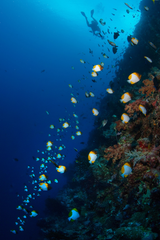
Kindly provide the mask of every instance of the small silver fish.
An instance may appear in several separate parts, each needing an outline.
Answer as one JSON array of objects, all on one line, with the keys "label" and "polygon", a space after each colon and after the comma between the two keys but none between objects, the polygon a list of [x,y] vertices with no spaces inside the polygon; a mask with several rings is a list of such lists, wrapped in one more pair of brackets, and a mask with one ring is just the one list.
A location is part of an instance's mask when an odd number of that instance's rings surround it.
[{"label": "small silver fish", "polygon": [[103,127],[107,124],[108,120],[103,119],[105,120],[102,121],[102,125]]}]

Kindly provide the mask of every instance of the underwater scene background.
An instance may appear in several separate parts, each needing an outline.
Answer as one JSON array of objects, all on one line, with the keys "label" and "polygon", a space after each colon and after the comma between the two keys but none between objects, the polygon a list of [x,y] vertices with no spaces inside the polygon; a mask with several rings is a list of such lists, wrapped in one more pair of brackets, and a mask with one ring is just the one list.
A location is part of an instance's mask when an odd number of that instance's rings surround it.
[{"label": "underwater scene background", "polygon": [[155,0],[115,1],[87,1],[15,0],[0,1],[0,52],[1,58],[0,71],[1,75],[0,106],[1,186],[0,223],[1,239],[5,240],[12,239],[22,240],[35,239],[85,239],[101,240],[110,239],[116,240],[123,239],[141,239],[145,240],[160,239],[160,105],[160,29],[160,2]]}]

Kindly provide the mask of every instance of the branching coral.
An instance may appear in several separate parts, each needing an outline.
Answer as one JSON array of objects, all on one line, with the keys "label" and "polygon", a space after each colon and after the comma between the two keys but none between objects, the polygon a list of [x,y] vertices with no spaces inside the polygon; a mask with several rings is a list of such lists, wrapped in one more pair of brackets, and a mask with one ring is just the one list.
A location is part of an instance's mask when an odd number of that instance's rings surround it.
[{"label": "branching coral", "polygon": [[155,89],[154,85],[153,80],[145,79],[147,80],[143,80],[143,82],[145,86],[140,88],[139,91],[140,92],[143,94],[146,94],[147,97],[153,93],[154,93],[156,89]]},{"label": "branching coral", "polygon": [[138,184],[139,184],[142,179],[142,177],[146,172],[149,168],[148,167],[143,165],[144,164],[139,163],[138,162],[134,168],[133,173],[128,176],[128,184],[129,186],[127,187],[134,186],[134,187]]},{"label": "branching coral", "polygon": [[142,161],[141,162],[145,163],[149,166],[152,167],[156,167],[157,164],[160,163],[160,159],[159,154],[160,150],[160,146],[156,147],[155,146],[151,148],[151,149],[147,147],[145,148],[143,148],[139,149],[141,148],[136,149],[133,151],[126,152],[125,155],[127,158],[126,162],[131,161],[133,162],[133,166],[135,166],[138,162]]},{"label": "branching coral", "polygon": [[[158,93],[155,100],[154,98],[154,101],[152,101],[152,106],[155,107],[155,108],[158,112],[160,109],[160,104],[159,106],[160,100],[160,96]],[[160,93],[160,90],[157,91]]]},{"label": "branching coral", "polygon": [[123,121],[119,120],[117,121],[116,122],[116,130],[121,131],[122,130],[126,130],[127,126],[127,125],[123,123],[121,122]]},{"label": "branching coral", "polygon": [[143,153],[143,152],[135,150],[134,151],[130,151],[125,153],[125,155],[127,158],[126,162],[133,161],[133,166],[135,166],[138,161],[139,163],[141,159],[145,159],[146,157]]},{"label": "branching coral", "polygon": [[116,161],[121,159],[124,154],[124,153],[126,149],[127,148],[123,145],[117,144],[118,145],[114,145],[113,147],[111,146],[105,149],[104,151],[106,154],[104,155],[104,159],[105,158],[109,161],[111,158],[112,160],[112,162],[115,163]]}]

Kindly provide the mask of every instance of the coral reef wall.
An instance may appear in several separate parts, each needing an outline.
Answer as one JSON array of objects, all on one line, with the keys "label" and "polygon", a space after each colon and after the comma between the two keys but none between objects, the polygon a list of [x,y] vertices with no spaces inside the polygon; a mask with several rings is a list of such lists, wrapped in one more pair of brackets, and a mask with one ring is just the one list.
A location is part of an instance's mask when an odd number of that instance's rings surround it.
[{"label": "coral reef wall", "polygon": [[[140,7],[142,14],[141,20],[137,25],[134,34],[139,40],[140,46],[129,46],[123,58],[118,64],[120,68],[115,79],[112,83],[114,90],[119,89],[117,94],[104,98],[101,103],[100,110],[100,114],[88,142],[88,147],[79,153],[75,162],[75,171],[72,181],[60,192],[55,201],[58,201],[58,207],[63,209],[62,215],[52,212],[51,216],[39,221],[39,225],[44,235],[43,239],[78,239],[76,240],[95,239],[99,240],[110,239],[117,240],[122,239],[145,240],[160,239],[160,69],[160,33],[159,29],[160,23],[160,16],[159,11],[155,11],[155,6],[152,1],[142,1]],[[133,72],[137,72],[142,75],[141,80],[133,86],[126,83],[126,78]],[[69,222],[65,213],[74,208],[78,208],[80,216],[76,221]],[[119,100],[124,91],[130,92],[132,96],[132,100],[125,104],[120,102]],[[97,158],[93,164],[89,164],[88,155],[91,150],[95,152]],[[128,123],[124,123],[120,120],[121,116],[124,112],[128,115],[130,119]],[[141,60],[145,55],[151,57],[154,63],[145,62]],[[102,121],[107,118],[108,122],[106,126],[100,128]],[[146,114],[140,111],[140,104],[146,109]],[[160,2],[156,1],[156,7],[160,9]],[[149,7],[149,11],[144,10],[144,4]],[[151,42],[157,47],[155,48],[148,43]],[[107,112],[103,109],[108,109]]]}]

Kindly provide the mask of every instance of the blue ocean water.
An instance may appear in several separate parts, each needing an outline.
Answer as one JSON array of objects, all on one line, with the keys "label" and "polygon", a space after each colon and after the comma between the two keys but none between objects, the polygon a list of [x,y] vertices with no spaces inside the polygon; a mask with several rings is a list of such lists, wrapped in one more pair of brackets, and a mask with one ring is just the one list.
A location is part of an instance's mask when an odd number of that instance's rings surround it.
[{"label": "blue ocean water", "polygon": [[[0,68],[1,77],[0,100],[0,122],[1,126],[0,130],[1,168],[1,231],[4,239],[36,239],[38,235],[37,218],[45,217],[45,199],[49,197],[55,197],[58,192],[67,182],[65,175],[57,173],[54,165],[48,163],[47,175],[52,182],[50,191],[41,193],[41,196],[31,201],[31,206],[40,213],[35,219],[27,217],[24,227],[25,231],[15,235],[9,229],[19,229],[15,226],[16,218],[24,216],[15,208],[22,203],[27,194],[34,192],[29,175],[31,170],[27,166],[33,167],[38,181],[40,162],[36,162],[33,158],[46,156],[40,152],[46,151],[46,142],[50,140],[54,142],[54,147],[63,144],[67,147],[62,152],[66,157],[58,163],[69,167],[69,163],[74,163],[77,153],[74,148],[79,151],[86,146],[90,132],[94,126],[95,117],[92,113],[92,107],[98,108],[101,99],[107,94],[106,89],[118,70],[117,61],[123,58],[124,53],[129,44],[127,38],[133,31],[140,18],[141,14],[138,10],[140,0],[127,1],[134,8],[129,14],[125,11],[130,9],[121,1],[108,2],[100,1],[78,1],[24,0],[6,0],[0,2],[0,29],[1,33],[0,46],[1,63]],[[87,25],[84,17],[81,12],[85,13],[89,22],[93,20],[90,13],[94,8],[94,18],[98,21],[98,25],[102,31],[106,32],[103,39],[99,36],[95,36]],[[93,77],[91,75],[93,65],[100,63],[104,61],[104,68],[95,79],[96,83],[92,82]],[[62,122],[59,122],[59,118],[63,118],[70,123],[71,127],[57,135],[56,128],[62,128]],[[82,133],[81,137],[76,135],[74,112],[78,115],[79,129]],[[118,47],[117,53],[113,55],[112,48],[106,40],[114,41]],[[85,98],[85,92],[93,91],[95,98]],[[71,93],[79,102],[74,106],[71,102]],[[118,30],[121,34],[115,41],[113,35]],[[99,22],[100,18],[107,23],[104,27]],[[28,186],[28,193],[24,192],[24,185]],[[52,154],[58,153],[57,149],[53,148]],[[49,126],[55,124],[55,129],[51,130]],[[104,59],[102,52],[110,57]],[[74,141],[70,138],[72,134],[76,136]],[[59,184],[54,183],[54,179],[59,179]],[[69,88],[68,84],[72,84],[74,88]],[[89,49],[93,50],[93,54],[89,53]],[[84,60],[85,64],[81,63],[80,59]],[[120,32],[123,28],[124,33]]]}]

